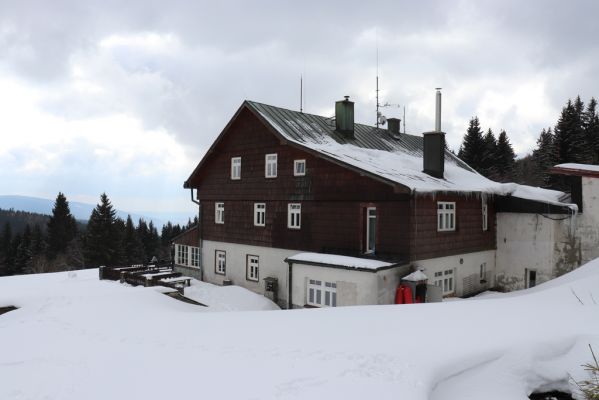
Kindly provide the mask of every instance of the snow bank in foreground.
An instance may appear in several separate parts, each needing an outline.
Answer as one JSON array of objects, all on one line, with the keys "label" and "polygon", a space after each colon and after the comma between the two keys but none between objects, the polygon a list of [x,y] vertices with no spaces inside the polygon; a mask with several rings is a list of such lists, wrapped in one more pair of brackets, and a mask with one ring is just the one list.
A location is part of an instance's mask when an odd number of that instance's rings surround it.
[{"label": "snow bank in foreground", "polygon": [[210,311],[237,311],[280,310],[280,308],[269,299],[239,286],[219,286],[193,279],[191,279],[191,287],[185,287],[184,296],[208,306]]},{"label": "snow bank in foreground", "polygon": [[[599,261],[595,260],[571,274],[532,290],[498,298],[444,303],[262,312],[207,312],[206,308],[179,302],[148,288],[126,287],[115,282],[98,281],[95,271],[82,271],[70,279],[67,273],[0,278],[0,306],[16,305],[22,308],[0,316],[0,398],[33,399],[154,399],[198,397],[214,399],[302,399],[306,398],[383,399],[523,399],[534,389],[568,388],[568,373],[580,378],[584,372],[580,365],[589,361],[588,343],[599,349],[599,308],[592,299],[599,299]],[[571,292],[576,292],[583,304]]]}]

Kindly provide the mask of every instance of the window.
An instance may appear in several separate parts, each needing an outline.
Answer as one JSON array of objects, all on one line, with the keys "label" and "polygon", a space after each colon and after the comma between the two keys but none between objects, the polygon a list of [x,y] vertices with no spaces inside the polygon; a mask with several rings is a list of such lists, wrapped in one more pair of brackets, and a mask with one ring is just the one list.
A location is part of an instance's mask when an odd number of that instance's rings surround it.
[{"label": "window", "polygon": [[226,253],[225,251],[215,250],[215,273],[218,274],[225,275],[226,271]]},{"label": "window", "polygon": [[246,279],[249,280],[254,281],[258,281],[259,279],[259,257],[257,256],[251,255],[247,255],[246,275]]},{"label": "window", "polygon": [[277,155],[276,153],[274,154],[267,154],[265,157],[265,177],[268,178],[276,178],[277,176]]},{"label": "window", "polygon": [[480,279],[481,281],[486,280],[486,262],[485,262],[480,265]]},{"label": "window", "polygon": [[265,226],[265,207],[266,207],[265,203],[254,203],[254,225],[257,226]]},{"label": "window", "polygon": [[307,291],[307,304],[309,305],[321,307],[336,307],[336,282],[328,282],[317,280],[311,280],[311,278],[308,282]]},{"label": "window", "polygon": [[443,295],[447,295],[454,292],[454,283],[453,281],[454,273],[453,269],[443,271],[435,272],[434,275],[434,279],[433,283],[442,289]]},{"label": "window", "polygon": [[191,251],[191,266],[194,267],[199,267],[200,265],[200,251],[199,247],[190,247]]},{"label": "window", "polygon": [[224,224],[224,203],[220,202],[216,202],[218,203],[215,203],[215,223],[220,224]]},{"label": "window", "polygon": [[455,231],[455,202],[438,202],[438,231]]},{"label": "window", "polygon": [[301,204],[297,203],[289,203],[288,206],[288,228],[293,229],[301,229]]},{"label": "window", "polygon": [[241,179],[241,157],[234,157],[232,158],[231,159],[231,179],[233,180],[237,180]]},{"label": "window", "polygon": [[375,251],[376,235],[376,207],[368,207],[366,214],[366,253],[372,253]]},{"label": "window", "polygon": [[176,245],[178,246],[177,253],[177,264],[182,265],[187,265],[188,263],[188,246],[182,245]]},{"label": "window", "polygon": [[294,160],[294,176],[305,176],[306,170],[306,160]]},{"label": "window", "polygon": [[482,229],[483,231],[487,231],[488,229],[488,207],[486,202],[482,204]]},{"label": "window", "polygon": [[534,270],[526,269],[526,272],[527,288],[531,288],[536,286],[537,276],[536,270]]}]

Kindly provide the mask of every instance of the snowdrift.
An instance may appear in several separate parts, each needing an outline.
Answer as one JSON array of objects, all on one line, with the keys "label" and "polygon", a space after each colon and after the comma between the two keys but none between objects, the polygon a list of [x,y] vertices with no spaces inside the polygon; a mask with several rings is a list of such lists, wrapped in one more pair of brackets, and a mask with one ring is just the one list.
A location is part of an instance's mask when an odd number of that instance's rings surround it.
[{"label": "snowdrift", "polygon": [[178,302],[150,288],[127,287],[114,282],[98,281],[95,271],[0,278],[0,307],[12,304],[21,308],[0,316],[0,398],[93,399],[143,398],[282,399],[327,398],[362,399],[525,399],[532,390],[569,389],[568,374],[580,379],[585,373],[580,365],[589,361],[588,343],[599,349],[599,311],[594,299],[599,300],[599,259],[574,272],[530,290],[488,298],[446,303],[356,307],[283,311],[209,312],[206,308]]}]

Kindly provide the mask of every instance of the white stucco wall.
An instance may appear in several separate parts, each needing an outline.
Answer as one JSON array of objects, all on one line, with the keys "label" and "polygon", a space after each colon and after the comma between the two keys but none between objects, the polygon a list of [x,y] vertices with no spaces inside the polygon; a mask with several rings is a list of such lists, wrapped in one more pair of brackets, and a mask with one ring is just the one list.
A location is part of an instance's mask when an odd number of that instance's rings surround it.
[{"label": "white stucco wall", "polygon": [[[497,285],[507,291],[522,289],[525,287],[525,276],[527,268],[537,271],[537,282],[541,283],[551,278],[553,274],[556,221],[541,216],[537,214],[521,213],[497,213],[497,242],[496,267]],[[558,218],[557,214],[551,217]]]},{"label": "white stucco wall", "polygon": [[335,282],[337,286],[337,306],[392,304],[394,303],[395,290],[399,284],[400,276],[405,276],[408,272],[408,266],[396,267],[376,272],[360,271],[299,264],[293,263],[292,298],[294,307],[302,307],[307,304],[307,294],[308,280],[313,279],[328,282]]},{"label": "white stucco wall", "polygon": [[[489,250],[452,256],[423,260],[417,260],[412,263],[417,269],[421,269],[427,275],[429,284],[433,284],[435,272],[446,271],[444,270],[454,269],[454,293],[457,297],[475,293],[494,286],[495,256],[495,250]],[[486,262],[486,283],[480,283],[480,265]]]},{"label": "white stucco wall", "polygon": [[577,218],[577,236],[580,237],[581,245],[581,264],[582,264],[599,257],[599,178],[594,178],[582,177],[583,211]]},{"label": "white stucco wall", "polygon": [[[297,254],[298,250],[289,250],[212,241],[203,240],[202,261],[204,281],[221,285],[224,279],[230,279],[234,284],[248,289],[260,294],[265,294],[263,278],[274,277],[278,279],[278,301],[279,305],[287,306],[287,284],[288,264],[283,261],[288,257]],[[254,255],[259,256],[259,278],[257,282],[246,279],[246,255]],[[226,251],[226,275],[221,275],[215,273],[215,250]]]}]

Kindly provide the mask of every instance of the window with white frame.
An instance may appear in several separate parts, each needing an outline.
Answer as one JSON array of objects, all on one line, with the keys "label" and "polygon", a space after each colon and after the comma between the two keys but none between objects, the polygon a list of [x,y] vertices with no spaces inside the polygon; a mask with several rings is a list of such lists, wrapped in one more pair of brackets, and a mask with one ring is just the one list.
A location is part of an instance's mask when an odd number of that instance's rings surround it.
[{"label": "window with white frame", "polygon": [[231,179],[233,180],[237,180],[241,179],[241,157],[234,157],[232,158],[231,159]]},{"label": "window with white frame", "polygon": [[224,211],[225,211],[223,202],[219,202],[215,203],[215,223],[220,224],[224,224]]},{"label": "window with white frame", "polygon": [[188,246],[182,245],[176,245],[178,246],[177,253],[177,264],[182,265],[188,265]]},{"label": "window with white frame", "polygon": [[434,277],[433,282],[434,284],[442,289],[443,295],[447,295],[454,292],[454,272],[453,268],[448,270],[440,271],[434,273]]},{"label": "window with white frame", "polygon": [[288,228],[293,229],[301,229],[301,204],[297,203],[289,203],[288,206]]},{"label": "window with white frame", "polygon": [[486,202],[483,202],[482,207],[482,229],[483,231],[487,231],[488,229],[488,207]]},{"label": "window with white frame", "polygon": [[294,160],[294,176],[305,176],[306,172],[306,160]]},{"label": "window with white frame", "polygon": [[276,178],[277,176],[277,155],[276,153],[274,154],[267,154],[265,157],[265,177],[268,178]]},{"label": "window with white frame", "polygon": [[258,281],[259,279],[259,257],[254,255],[247,255],[246,275],[246,279],[252,281]]},{"label": "window with white frame", "polygon": [[219,250],[215,250],[215,273],[218,274],[225,275],[226,271],[226,252],[224,251]]},{"label": "window with white frame", "polygon": [[336,282],[327,282],[319,280],[315,280],[309,279],[308,281],[306,297],[307,303],[309,305],[320,307],[336,307]]},{"label": "window with white frame", "polygon": [[254,225],[257,226],[265,226],[265,213],[266,207],[265,203],[254,203]]},{"label": "window with white frame", "polygon": [[438,210],[438,231],[455,231],[455,202],[437,202]]},{"label": "window with white frame", "polygon": [[190,247],[191,253],[191,266],[196,268],[200,266],[200,251],[199,247],[192,247],[194,246]]},{"label": "window with white frame", "polygon": [[375,207],[368,207],[366,211],[366,253],[372,253],[375,251],[376,237],[376,219],[377,215]]}]

